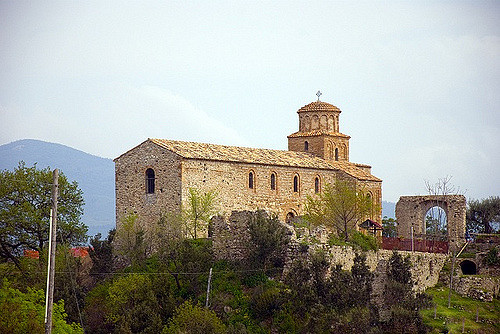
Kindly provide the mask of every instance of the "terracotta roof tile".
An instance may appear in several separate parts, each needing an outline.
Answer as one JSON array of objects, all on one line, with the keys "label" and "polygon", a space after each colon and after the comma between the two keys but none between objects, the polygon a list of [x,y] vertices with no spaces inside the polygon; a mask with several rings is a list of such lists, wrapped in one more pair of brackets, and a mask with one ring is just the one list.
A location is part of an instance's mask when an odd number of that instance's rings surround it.
[{"label": "terracotta roof tile", "polygon": [[361,180],[377,181],[381,180],[357,167],[353,163],[336,161],[337,162],[330,162],[306,152],[285,151],[279,150],[250,148],[191,142],[176,141],[161,139],[148,139],[153,143],[163,148],[171,151],[184,158],[249,163],[270,165],[309,168],[331,170],[341,170],[348,174]]},{"label": "terracotta roof tile", "polygon": [[338,137],[350,138],[350,136],[337,132],[330,132],[323,130],[312,130],[314,131],[303,132],[299,131],[292,134],[288,136],[288,138],[301,137],[317,136],[322,135],[327,135],[331,136]]},{"label": "terracotta roof tile", "polygon": [[339,108],[331,104],[325,102],[319,101],[315,101],[313,102],[308,104],[304,106],[297,111],[298,113],[302,112],[315,111],[331,111],[340,113],[341,111]]}]

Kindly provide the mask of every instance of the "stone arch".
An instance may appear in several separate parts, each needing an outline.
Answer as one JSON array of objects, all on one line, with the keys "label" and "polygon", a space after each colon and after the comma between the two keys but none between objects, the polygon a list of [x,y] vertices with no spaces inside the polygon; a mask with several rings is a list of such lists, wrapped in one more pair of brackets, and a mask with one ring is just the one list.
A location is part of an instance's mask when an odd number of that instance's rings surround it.
[{"label": "stone arch", "polygon": [[256,179],[256,175],[254,170],[252,169],[248,171],[248,175],[247,184],[248,188],[255,191]]},{"label": "stone arch", "polygon": [[295,218],[296,216],[297,218],[297,211],[296,213],[295,209],[290,209],[288,213],[286,215],[285,222],[288,224],[292,224]]},{"label": "stone arch", "polygon": [[342,144],[342,155],[343,159],[347,161],[348,159],[348,153],[347,146],[346,144]]},{"label": "stone arch", "polygon": [[152,168],[148,168],[145,173],[145,183],[146,193],[149,194],[154,194],[155,192],[155,173],[153,169]]},{"label": "stone arch", "polygon": [[455,250],[463,245],[465,241],[466,215],[466,200],[464,195],[426,195],[424,196],[401,196],[396,206],[396,218],[398,222],[397,231],[398,236],[407,238],[411,238],[411,230],[413,226],[413,232],[415,237],[425,237],[425,215],[430,208],[437,206],[443,209],[447,217],[447,237],[449,244],[451,250]]},{"label": "stone arch", "polygon": [[327,118],[327,116],[325,115],[321,115],[320,118],[320,129],[323,130],[327,130],[328,123]]},{"label": "stone arch", "polygon": [[460,264],[461,270],[463,275],[476,275],[477,273],[477,268],[476,263],[470,260],[463,260]]},{"label": "stone arch", "polygon": [[293,193],[297,193],[296,194],[300,193],[300,178],[298,174],[294,174],[293,179]]},{"label": "stone arch", "polygon": [[321,192],[321,179],[319,175],[316,175],[314,181],[314,193],[317,194],[320,192]]},{"label": "stone arch", "polygon": [[332,144],[329,140],[326,144],[326,150],[324,155],[325,157],[325,159],[330,160],[332,159],[332,153],[333,147],[332,149]]},{"label": "stone arch", "polygon": [[319,130],[319,117],[317,115],[313,115],[311,121],[311,130]]},{"label": "stone arch", "polygon": [[334,117],[335,116],[329,116],[328,119],[328,126],[327,130],[330,132],[334,132],[335,131],[334,122],[335,124]]},{"label": "stone arch", "polygon": [[305,122],[304,131],[310,131],[311,129],[311,120],[309,115],[306,115],[305,118]]}]

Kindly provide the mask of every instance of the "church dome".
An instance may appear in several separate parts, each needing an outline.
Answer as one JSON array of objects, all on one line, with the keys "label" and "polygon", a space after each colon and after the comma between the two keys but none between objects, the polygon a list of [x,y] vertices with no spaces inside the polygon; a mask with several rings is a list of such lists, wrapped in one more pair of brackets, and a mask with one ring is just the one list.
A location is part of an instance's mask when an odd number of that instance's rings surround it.
[{"label": "church dome", "polygon": [[297,111],[298,113],[305,112],[312,112],[316,111],[325,112],[323,111],[330,112],[335,112],[340,113],[341,111],[340,109],[333,105],[325,102],[319,101],[314,101],[304,106]]}]

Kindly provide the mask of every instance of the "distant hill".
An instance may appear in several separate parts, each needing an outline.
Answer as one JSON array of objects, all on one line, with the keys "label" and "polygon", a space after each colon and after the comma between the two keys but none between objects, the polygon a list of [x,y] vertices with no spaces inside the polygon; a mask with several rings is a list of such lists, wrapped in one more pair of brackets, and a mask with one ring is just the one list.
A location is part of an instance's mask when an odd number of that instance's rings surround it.
[{"label": "distant hill", "polygon": [[65,174],[70,181],[76,181],[83,192],[85,203],[82,220],[89,228],[89,235],[101,234],[107,236],[108,231],[115,227],[115,196],[114,173],[114,164],[112,160],[95,156],[63,145],[36,140],[24,139],[0,146],[0,170],[13,170],[18,166],[18,162],[22,160],[30,167],[36,162],[38,168],[50,167],[52,169],[57,168]]},{"label": "distant hill", "polygon": [[395,203],[386,201],[382,201],[382,217],[386,216],[389,218],[395,218]]}]

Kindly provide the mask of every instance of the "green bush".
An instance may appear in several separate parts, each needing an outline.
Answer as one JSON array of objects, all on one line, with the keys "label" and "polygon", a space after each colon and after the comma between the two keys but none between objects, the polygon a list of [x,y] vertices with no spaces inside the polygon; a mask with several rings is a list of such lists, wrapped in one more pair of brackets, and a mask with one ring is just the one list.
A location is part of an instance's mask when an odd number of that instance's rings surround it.
[{"label": "green bush", "polygon": [[[14,334],[33,333],[44,333],[45,298],[43,290],[36,290],[29,288],[25,294],[17,289],[12,288],[5,278],[0,289],[0,333],[10,333]],[[53,333],[84,333],[79,325],[66,323],[66,315],[64,311],[64,301],[61,300],[54,304],[53,313]]]},{"label": "green bush", "polygon": [[189,301],[186,301],[177,308],[176,313],[162,332],[164,334],[176,334],[180,333],[193,334],[213,334],[226,333],[226,327],[213,311],[193,304]]},{"label": "green bush", "polygon": [[498,252],[497,248],[494,247],[489,250],[484,259],[484,264],[489,265],[495,265],[499,263]]},{"label": "green bush", "polygon": [[360,232],[354,232],[351,237],[350,240],[353,245],[353,246],[361,248],[364,251],[374,250],[374,251],[378,250],[378,243],[375,237],[374,237],[370,235],[366,235]]}]

